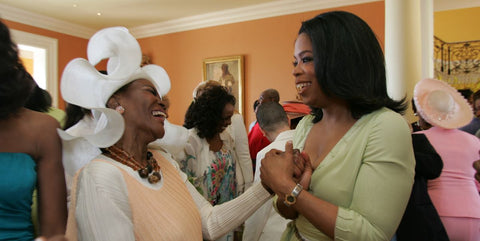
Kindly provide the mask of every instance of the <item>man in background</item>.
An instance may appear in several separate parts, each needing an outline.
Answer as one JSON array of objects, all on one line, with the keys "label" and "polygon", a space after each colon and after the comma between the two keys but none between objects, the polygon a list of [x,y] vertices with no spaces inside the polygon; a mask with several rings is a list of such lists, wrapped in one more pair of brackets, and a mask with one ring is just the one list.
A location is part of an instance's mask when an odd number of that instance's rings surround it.
[{"label": "man in background", "polygon": [[[253,170],[255,170],[256,161],[256,157],[257,153],[269,144],[270,142],[263,134],[260,130],[260,128],[257,122],[252,128],[248,134],[248,142],[250,155],[252,162]],[[274,102],[279,103],[280,98],[277,90],[273,89],[265,89],[260,95],[258,102],[260,107],[263,103]]]},{"label": "man in background", "polygon": [[[294,130],[290,129],[288,118],[284,109],[279,103],[272,101],[259,105],[256,114],[257,120],[260,130],[271,143],[267,146],[257,153],[256,159],[257,161],[256,170],[254,176],[254,182],[260,182],[260,173],[261,161],[267,152],[273,149],[276,149],[284,151],[286,142],[293,140]],[[279,240],[289,221],[280,216],[273,208],[271,202],[267,201],[264,205],[257,210],[245,223],[244,237],[243,240],[248,241],[262,241]]]}]

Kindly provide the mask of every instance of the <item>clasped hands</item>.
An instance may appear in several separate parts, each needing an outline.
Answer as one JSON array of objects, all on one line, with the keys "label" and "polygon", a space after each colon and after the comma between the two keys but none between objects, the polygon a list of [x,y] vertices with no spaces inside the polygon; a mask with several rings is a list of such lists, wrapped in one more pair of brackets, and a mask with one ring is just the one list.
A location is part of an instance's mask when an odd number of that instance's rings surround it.
[{"label": "clasped hands", "polygon": [[291,192],[293,187],[298,183],[303,186],[304,190],[308,190],[313,170],[309,156],[305,152],[301,152],[297,149],[293,150],[293,145],[291,141],[286,143],[284,152],[276,149],[269,151],[261,161],[260,175],[262,183],[267,189],[269,189],[279,196],[283,196]]}]

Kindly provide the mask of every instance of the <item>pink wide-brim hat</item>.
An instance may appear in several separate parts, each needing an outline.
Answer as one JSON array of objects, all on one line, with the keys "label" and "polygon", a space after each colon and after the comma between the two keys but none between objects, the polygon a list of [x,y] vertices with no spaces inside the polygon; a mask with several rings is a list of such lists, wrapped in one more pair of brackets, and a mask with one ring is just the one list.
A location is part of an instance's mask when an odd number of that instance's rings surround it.
[{"label": "pink wide-brim hat", "polygon": [[427,78],[417,83],[414,89],[414,101],[418,112],[423,119],[432,125],[446,129],[455,129],[467,125],[473,119],[473,111],[467,100],[454,88],[444,81]]}]

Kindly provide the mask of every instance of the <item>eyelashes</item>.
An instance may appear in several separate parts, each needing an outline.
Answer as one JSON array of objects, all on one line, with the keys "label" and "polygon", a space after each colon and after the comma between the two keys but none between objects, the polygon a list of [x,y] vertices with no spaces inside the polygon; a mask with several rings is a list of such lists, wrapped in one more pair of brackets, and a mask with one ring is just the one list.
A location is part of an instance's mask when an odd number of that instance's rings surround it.
[{"label": "eyelashes", "polygon": [[305,63],[313,61],[313,57],[308,56],[303,58],[302,57],[302,62]]},{"label": "eyelashes", "polygon": [[[307,63],[313,61],[313,57],[307,56],[302,58],[301,57],[301,62],[303,63]],[[296,67],[298,64],[298,60],[297,62],[296,60],[292,62],[293,67]]]}]

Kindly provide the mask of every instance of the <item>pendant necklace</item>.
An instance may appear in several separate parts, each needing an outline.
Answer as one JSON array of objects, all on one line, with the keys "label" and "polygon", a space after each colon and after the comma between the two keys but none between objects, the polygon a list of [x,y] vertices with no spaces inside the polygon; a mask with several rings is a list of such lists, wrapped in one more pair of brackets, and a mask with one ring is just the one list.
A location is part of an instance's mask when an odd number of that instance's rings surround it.
[{"label": "pendant necklace", "polygon": [[161,169],[153,155],[150,151],[147,151],[147,164],[142,167],[134,158],[134,157],[129,154],[125,151],[115,146],[112,146],[105,148],[107,154],[113,159],[131,168],[135,171],[138,171],[139,176],[142,178],[147,178],[148,182],[152,184],[158,183],[161,179],[160,170]]}]

